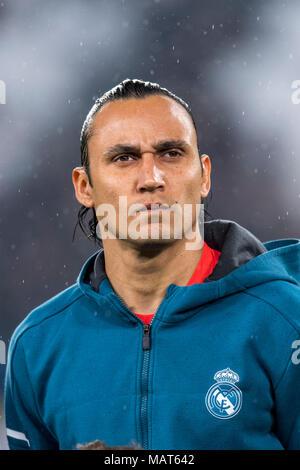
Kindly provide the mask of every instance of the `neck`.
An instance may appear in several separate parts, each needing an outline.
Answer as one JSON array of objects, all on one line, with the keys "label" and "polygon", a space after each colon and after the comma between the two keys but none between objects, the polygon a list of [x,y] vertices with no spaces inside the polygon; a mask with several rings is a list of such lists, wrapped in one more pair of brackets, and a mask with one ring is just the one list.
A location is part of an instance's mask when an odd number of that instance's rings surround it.
[{"label": "neck", "polygon": [[203,244],[202,239],[194,245],[194,249],[190,250],[186,250],[186,242],[192,242],[186,239],[174,240],[168,244],[163,244],[155,243],[149,246],[117,239],[107,239],[103,241],[106,273],[114,290],[132,312],[142,314],[154,314],[165,296],[168,286],[173,283],[180,286],[186,285],[193,273],[202,255],[203,249]]}]

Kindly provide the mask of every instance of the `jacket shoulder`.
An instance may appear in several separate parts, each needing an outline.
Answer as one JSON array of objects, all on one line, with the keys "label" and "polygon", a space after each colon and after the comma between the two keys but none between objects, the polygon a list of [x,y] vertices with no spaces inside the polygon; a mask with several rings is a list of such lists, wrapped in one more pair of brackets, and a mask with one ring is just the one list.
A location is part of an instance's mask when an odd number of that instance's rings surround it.
[{"label": "jacket shoulder", "polygon": [[268,304],[290,324],[290,326],[300,334],[300,285],[296,283],[285,281],[287,280],[273,280],[248,289],[245,293],[254,297],[256,297],[260,300]]},{"label": "jacket shoulder", "polygon": [[12,348],[15,342],[27,331],[36,326],[37,326],[49,318],[54,316],[64,311],[67,312],[68,307],[70,306],[84,295],[76,283],[57,294],[44,302],[32,310],[16,328],[14,331],[10,341],[10,348]]}]

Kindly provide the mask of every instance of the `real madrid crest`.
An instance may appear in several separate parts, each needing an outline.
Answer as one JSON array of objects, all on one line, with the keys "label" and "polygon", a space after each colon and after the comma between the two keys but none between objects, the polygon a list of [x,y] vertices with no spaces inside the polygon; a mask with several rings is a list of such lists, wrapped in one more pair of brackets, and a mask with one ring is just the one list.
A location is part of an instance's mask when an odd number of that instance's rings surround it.
[{"label": "real madrid crest", "polygon": [[240,411],[242,404],[242,391],[234,384],[239,381],[239,375],[229,368],[216,372],[214,378],[217,382],[210,387],[205,398],[205,403],[208,410],[214,417],[221,419],[228,419],[233,417]]}]

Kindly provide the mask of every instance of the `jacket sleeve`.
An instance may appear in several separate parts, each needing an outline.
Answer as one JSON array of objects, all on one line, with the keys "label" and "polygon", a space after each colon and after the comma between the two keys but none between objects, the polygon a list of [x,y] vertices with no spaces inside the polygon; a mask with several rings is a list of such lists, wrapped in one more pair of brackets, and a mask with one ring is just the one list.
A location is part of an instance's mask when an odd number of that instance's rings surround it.
[{"label": "jacket sleeve", "polygon": [[9,347],[5,381],[4,396],[6,429],[8,444],[10,450],[20,450],[59,449],[58,443],[42,421],[36,402],[30,379],[28,368],[25,359],[24,351],[20,340],[12,340]]},{"label": "jacket sleeve", "polygon": [[300,402],[299,398],[300,390],[300,351],[297,359],[297,350],[291,356],[284,373],[281,378],[275,390],[276,415],[277,427],[277,434],[285,449],[290,450],[300,450]]}]

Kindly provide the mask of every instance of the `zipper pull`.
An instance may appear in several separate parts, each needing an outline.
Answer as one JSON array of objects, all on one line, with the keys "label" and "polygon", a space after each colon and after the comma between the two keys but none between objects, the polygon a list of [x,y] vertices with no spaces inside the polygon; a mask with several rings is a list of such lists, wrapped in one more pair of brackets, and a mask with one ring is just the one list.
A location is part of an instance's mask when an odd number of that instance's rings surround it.
[{"label": "zipper pull", "polygon": [[148,324],[144,324],[143,327],[143,350],[150,350],[151,346],[150,341],[150,325]]}]

